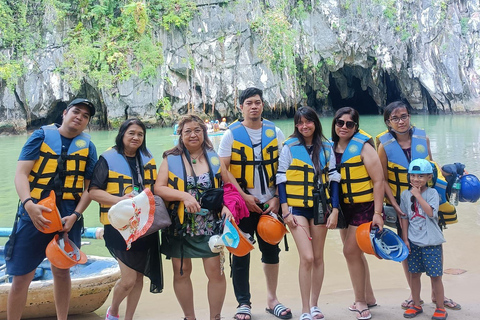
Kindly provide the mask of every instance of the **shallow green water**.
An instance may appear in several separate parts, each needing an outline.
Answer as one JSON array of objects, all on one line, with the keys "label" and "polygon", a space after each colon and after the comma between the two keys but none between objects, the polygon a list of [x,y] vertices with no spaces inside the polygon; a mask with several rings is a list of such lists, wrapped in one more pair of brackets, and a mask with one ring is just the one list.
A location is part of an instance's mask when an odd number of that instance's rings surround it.
[{"label": "shallow green water", "polygon": [[[412,123],[418,127],[426,130],[430,139],[433,158],[442,165],[447,163],[460,162],[466,164],[466,169],[480,177],[480,115],[432,116],[412,116]],[[15,212],[18,204],[18,199],[13,182],[17,159],[23,145],[28,137],[26,134],[19,136],[0,136],[0,227],[12,227]],[[147,145],[160,164],[162,152],[174,146],[177,137],[172,136],[173,129],[169,128],[156,128],[147,130]],[[99,154],[112,145],[116,135],[117,131],[95,131],[90,133]],[[385,130],[382,116],[362,116],[360,120],[360,127],[374,136]],[[88,227],[100,226],[98,218],[98,204],[93,202],[85,213],[86,220],[84,224]],[[87,254],[108,255],[102,240],[90,240],[92,245],[82,248]],[[275,121],[276,125],[280,127],[286,136],[290,135],[293,131],[293,119]],[[330,137],[332,117],[321,118],[326,137]],[[217,148],[221,137],[221,136],[213,136],[212,141]],[[0,244],[4,243],[7,239],[0,239]]]}]

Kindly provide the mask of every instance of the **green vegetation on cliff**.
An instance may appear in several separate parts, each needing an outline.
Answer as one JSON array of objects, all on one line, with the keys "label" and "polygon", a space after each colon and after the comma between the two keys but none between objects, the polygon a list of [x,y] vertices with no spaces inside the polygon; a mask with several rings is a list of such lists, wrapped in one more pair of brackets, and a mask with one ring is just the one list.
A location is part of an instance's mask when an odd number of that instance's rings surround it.
[{"label": "green vegetation on cliff", "polygon": [[63,1],[59,0],[17,1],[0,0],[0,60],[0,79],[4,80],[9,87],[13,88],[25,71],[25,61],[31,54],[44,46],[42,39],[50,32],[45,27],[45,21],[52,20],[47,28],[62,25],[65,29],[65,36],[63,40],[66,44],[63,64],[56,69],[75,90],[79,88],[86,76],[101,88],[110,88],[118,82],[127,80],[134,76],[147,80],[155,78],[157,69],[163,62],[162,46],[157,31],[162,28],[169,31],[172,27],[185,28],[196,13],[196,6],[193,1],[183,0],[124,1],[112,0],[101,0],[97,1],[79,0]]}]

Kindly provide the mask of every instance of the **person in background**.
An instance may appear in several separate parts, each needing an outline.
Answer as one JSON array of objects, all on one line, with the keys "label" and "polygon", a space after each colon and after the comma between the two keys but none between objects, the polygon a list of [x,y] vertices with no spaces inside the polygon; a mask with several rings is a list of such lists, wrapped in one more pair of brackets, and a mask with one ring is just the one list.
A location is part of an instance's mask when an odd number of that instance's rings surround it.
[{"label": "person in background", "polygon": [[[42,216],[42,211],[51,211],[37,202],[47,197],[51,190],[55,191],[58,209],[64,226],[61,232],[66,232],[75,245],[80,248],[83,223],[83,213],[91,201],[87,191],[97,159],[96,149],[88,134],[83,133],[95,111],[93,103],[86,99],[78,98],[72,101],[63,112],[63,120],[61,125],[54,124],[41,127],[33,133],[23,147],[19,158],[15,175],[15,187],[21,203],[18,210],[12,234],[5,246],[7,273],[13,277],[12,283],[7,302],[7,318],[13,320],[20,319],[27,299],[28,289],[38,266],[46,257],[45,250],[50,241],[54,238],[55,233],[44,233],[51,222]],[[59,320],[67,319],[70,298],[71,282],[70,269],[60,269],[52,265],[51,269],[53,276],[56,313]]]},{"label": "person in background", "polygon": [[[399,223],[401,217],[406,215],[400,208],[401,202],[400,196],[403,191],[409,188],[407,177],[408,166],[411,161],[418,158],[425,159],[432,161],[432,154],[430,148],[430,142],[424,130],[412,126],[410,120],[410,111],[406,104],[401,101],[395,101],[386,106],[384,110],[384,121],[388,130],[382,133],[377,136],[377,149],[383,170],[385,179],[384,183],[387,208],[390,206],[396,211]],[[444,210],[447,212],[455,211],[454,207],[446,201],[445,188],[436,189],[442,194],[440,204],[440,211]],[[444,297],[444,301],[445,307],[455,310],[460,310],[462,306],[451,299]],[[411,287],[411,281],[406,260],[402,263],[409,287]],[[401,304],[402,309],[407,309],[413,304],[412,295]],[[402,226],[397,222],[397,232],[401,237],[402,233]],[[438,186],[443,176],[439,171],[437,176]],[[432,301],[435,301],[436,294],[432,291]]]},{"label": "person in background", "polygon": [[340,231],[344,245],[343,252],[346,259],[355,296],[355,303],[348,309],[357,313],[357,319],[370,319],[372,315],[369,309],[377,305],[371,284],[368,264],[362,251],[359,247],[356,240],[356,233],[357,227],[364,223],[372,222],[372,227],[383,228],[383,210],[384,179],[380,161],[374,147],[373,141],[370,135],[359,129],[359,113],[351,107],[343,107],[336,111],[332,124],[332,137],[337,166],[341,176],[341,187],[342,193],[340,197],[341,208],[345,216],[348,228]]},{"label": "person in background", "polygon": [[220,212],[202,208],[200,202],[201,195],[210,189],[221,187],[223,183],[229,182],[229,177],[223,164],[214,150],[211,142],[208,137],[206,124],[197,116],[193,115],[187,115],[180,120],[178,129],[179,141],[177,146],[163,153],[163,158],[155,188],[155,193],[160,196],[167,202],[172,217],[172,225],[166,230],[162,231],[162,253],[171,259],[174,273],[173,286],[178,301],[184,313],[184,320],[196,320],[193,297],[193,288],[190,276],[193,270],[192,258],[202,258],[205,272],[208,278],[207,297],[208,295],[210,319],[215,320],[221,319],[221,312],[226,292],[226,281],[219,253],[213,253],[210,249],[208,242],[211,236],[220,234],[222,229],[222,218],[231,219],[231,213],[227,207],[223,206]]},{"label": "person in background", "polygon": [[[260,215],[271,213],[280,214],[279,200],[276,191],[275,179],[278,163],[278,155],[284,140],[284,134],[271,122],[262,118],[264,103],[262,90],[252,87],[244,90],[239,98],[240,106],[244,119],[232,123],[222,138],[218,151],[222,161],[232,176],[231,181],[235,185],[245,201],[250,212],[250,216],[241,219],[238,227],[244,232],[253,236],[256,232],[259,248],[262,253],[262,262],[267,284],[267,304],[266,311],[282,319],[290,319],[292,315],[291,310],[279,302],[276,291],[278,282],[279,266],[279,246],[268,244],[257,234],[257,227]],[[234,290],[238,305],[234,318],[238,320],[246,320],[251,319],[251,297],[249,281],[250,253],[242,257],[233,256],[231,265]]]},{"label": "person in background", "polygon": [[437,320],[446,320],[448,315],[445,309],[443,301],[444,295],[444,289],[442,280],[443,268],[442,245],[445,240],[438,223],[439,194],[436,190],[427,186],[433,175],[433,171],[430,162],[424,159],[415,159],[410,164],[408,169],[409,179],[411,186],[411,190],[404,190],[401,195],[401,210],[407,214],[401,217],[402,231],[402,237],[409,249],[410,253],[407,259],[408,263],[408,269],[411,274],[411,287],[413,302],[404,313],[404,318],[412,318],[423,312],[420,302],[421,280],[421,275],[424,271],[431,279],[431,283],[435,294],[436,306],[432,319]]},{"label": "person in background", "polygon": [[214,132],[218,132],[220,128],[219,127],[219,121],[217,120],[216,119],[213,125],[213,130]]},{"label": "person in background", "polygon": [[[279,165],[276,177],[284,221],[288,225],[296,244],[300,258],[299,275],[299,280],[302,303],[302,314],[299,320],[323,319],[324,315],[318,307],[318,302],[324,276],[324,248],[327,230],[335,228],[337,224],[339,203],[338,186],[340,175],[336,170],[335,156],[331,144],[323,135],[321,123],[315,111],[309,107],[301,107],[296,112],[294,118],[295,127],[294,132],[285,142],[279,160]],[[314,206],[313,201],[319,200],[313,197],[314,190],[319,190],[319,184],[323,184],[324,190],[328,189],[329,183],[332,188],[332,211],[325,223],[318,225],[314,225]]]},{"label": "person in background", "polygon": [[219,125],[219,129],[223,131],[223,130],[227,130],[228,128],[227,121],[226,123],[226,118],[224,118],[226,117],[222,118],[222,120]]},{"label": "person in background", "polygon": [[131,248],[127,250],[126,242],[119,232],[110,223],[108,216],[108,211],[110,207],[122,200],[133,197],[146,188],[152,189],[157,176],[156,163],[146,145],[146,128],[143,122],[137,119],[128,119],[122,123],[117,134],[114,147],[110,148],[101,155],[95,167],[94,175],[89,188],[90,197],[100,204],[100,221],[104,226],[104,236],[105,244],[110,253],[118,262],[120,268],[121,276],[114,286],[112,302],[107,311],[105,320],[114,320],[119,319],[119,308],[122,301],[127,298],[126,310],[124,319],[128,320],[133,319],[141,294],[143,286],[143,275],[151,279],[150,292],[159,294],[163,289],[163,277],[160,250],[159,236],[158,232],[149,235],[136,240],[132,243]]},{"label": "person in background", "polygon": [[207,119],[205,120],[205,124],[207,128],[207,132],[211,132],[213,131],[213,127],[211,122]]}]

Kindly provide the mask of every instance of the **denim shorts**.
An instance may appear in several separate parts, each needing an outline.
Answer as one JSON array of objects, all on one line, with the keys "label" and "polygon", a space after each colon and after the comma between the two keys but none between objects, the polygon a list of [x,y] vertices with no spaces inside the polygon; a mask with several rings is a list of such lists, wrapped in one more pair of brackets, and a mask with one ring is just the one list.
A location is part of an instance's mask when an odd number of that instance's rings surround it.
[{"label": "denim shorts", "polygon": [[[54,237],[55,233],[46,234],[38,230],[33,224],[30,219],[22,216],[18,219],[18,223],[16,233],[11,259],[6,261],[7,273],[13,276],[24,275],[36,269],[46,256],[45,251],[48,244]],[[68,234],[69,239],[74,242],[79,249],[81,246],[81,233],[83,225],[83,220],[75,223]],[[5,246],[5,253],[12,244],[10,239]]]},{"label": "denim shorts", "polygon": [[429,246],[423,247],[418,246],[410,242],[411,252],[408,257],[408,269],[410,273],[421,273],[425,272],[429,277],[437,277],[443,275],[442,246],[442,245]]}]

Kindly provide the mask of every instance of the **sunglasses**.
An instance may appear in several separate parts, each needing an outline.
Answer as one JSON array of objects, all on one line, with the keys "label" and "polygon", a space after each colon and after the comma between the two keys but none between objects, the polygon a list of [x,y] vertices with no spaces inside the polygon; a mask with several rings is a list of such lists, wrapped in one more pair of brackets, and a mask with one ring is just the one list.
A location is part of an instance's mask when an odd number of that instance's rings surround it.
[{"label": "sunglasses", "polygon": [[345,124],[347,128],[350,129],[354,128],[357,124],[353,121],[346,121],[339,119],[338,118],[335,122],[336,126],[340,128],[342,128]]},{"label": "sunglasses", "polygon": [[415,199],[416,199],[415,196],[412,195],[410,199],[411,201],[411,208],[412,212],[416,212]]}]

